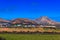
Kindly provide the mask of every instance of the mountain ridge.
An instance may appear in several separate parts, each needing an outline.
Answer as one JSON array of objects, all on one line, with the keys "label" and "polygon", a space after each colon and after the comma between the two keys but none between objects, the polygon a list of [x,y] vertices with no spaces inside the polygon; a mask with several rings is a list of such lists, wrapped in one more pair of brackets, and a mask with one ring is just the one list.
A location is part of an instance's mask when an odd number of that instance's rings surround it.
[{"label": "mountain ridge", "polygon": [[32,20],[25,18],[18,18],[11,20],[11,21],[0,18],[0,22],[11,22],[12,24],[23,23],[21,22],[28,24],[28,23],[35,24],[49,24],[53,25],[60,24],[60,22],[57,22],[53,20],[46,16],[43,16],[34,20]]}]

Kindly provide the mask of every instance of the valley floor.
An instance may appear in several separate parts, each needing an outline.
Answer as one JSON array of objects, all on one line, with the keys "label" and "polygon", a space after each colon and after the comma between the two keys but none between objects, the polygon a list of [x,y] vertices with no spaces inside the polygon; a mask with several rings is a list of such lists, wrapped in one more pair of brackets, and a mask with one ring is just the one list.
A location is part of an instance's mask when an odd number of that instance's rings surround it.
[{"label": "valley floor", "polygon": [[5,33],[7,34],[0,34],[0,37],[2,37],[6,39],[7,40],[60,40],[60,34],[9,34]]}]

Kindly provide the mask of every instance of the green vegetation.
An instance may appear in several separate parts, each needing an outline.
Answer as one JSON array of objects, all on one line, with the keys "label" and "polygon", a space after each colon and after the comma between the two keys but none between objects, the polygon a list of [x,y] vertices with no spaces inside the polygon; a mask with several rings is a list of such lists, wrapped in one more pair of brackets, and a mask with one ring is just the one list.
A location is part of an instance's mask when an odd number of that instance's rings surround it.
[{"label": "green vegetation", "polygon": [[0,37],[6,38],[6,40],[60,40],[60,34],[0,34]]}]

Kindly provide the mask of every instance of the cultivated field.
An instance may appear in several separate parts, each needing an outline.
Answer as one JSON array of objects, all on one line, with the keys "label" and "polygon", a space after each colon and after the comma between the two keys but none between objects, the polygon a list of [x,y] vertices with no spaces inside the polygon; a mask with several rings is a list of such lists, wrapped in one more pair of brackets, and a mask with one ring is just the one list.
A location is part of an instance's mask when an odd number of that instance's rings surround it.
[{"label": "cultivated field", "polygon": [[60,40],[60,34],[0,34],[0,37],[2,37],[6,39],[7,40]]}]

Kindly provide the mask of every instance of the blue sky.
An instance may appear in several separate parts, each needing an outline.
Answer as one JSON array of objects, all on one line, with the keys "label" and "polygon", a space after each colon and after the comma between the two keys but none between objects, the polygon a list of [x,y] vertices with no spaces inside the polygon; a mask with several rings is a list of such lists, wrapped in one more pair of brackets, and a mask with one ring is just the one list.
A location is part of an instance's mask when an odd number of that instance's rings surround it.
[{"label": "blue sky", "polygon": [[19,18],[27,18],[34,19],[38,18],[42,16],[47,16],[54,20],[59,21],[60,21],[60,0],[0,0],[0,18],[10,19]]}]

